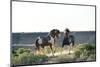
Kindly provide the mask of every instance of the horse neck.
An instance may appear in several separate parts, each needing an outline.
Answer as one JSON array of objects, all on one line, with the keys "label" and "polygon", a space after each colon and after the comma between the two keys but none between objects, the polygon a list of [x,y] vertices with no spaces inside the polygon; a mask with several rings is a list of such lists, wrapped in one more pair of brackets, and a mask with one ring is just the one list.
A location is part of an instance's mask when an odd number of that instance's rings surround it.
[{"label": "horse neck", "polygon": [[54,45],[55,44],[55,40],[56,41],[54,37],[53,38],[50,34],[46,37],[50,38],[50,41],[54,41]]},{"label": "horse neck", "polygon": [[47,36],[47,38],[51,39],[52,38],[53,38],[49,33]]}]

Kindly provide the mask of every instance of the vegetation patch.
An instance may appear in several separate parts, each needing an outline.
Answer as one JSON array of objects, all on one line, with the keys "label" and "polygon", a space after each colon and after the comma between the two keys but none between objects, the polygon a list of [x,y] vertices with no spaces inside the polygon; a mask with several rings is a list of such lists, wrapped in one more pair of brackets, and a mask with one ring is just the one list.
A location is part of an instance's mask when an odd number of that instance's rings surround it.
[{"label": "vegetation patch", "polygon": [[76,52],[74,52],[74,56],[77,60],[75,61],[92,61],[96,59],[96,54],[95,56],[96,53],[95,48],[97,48],[93,45],[85,44],[81,44],[83,45],[78,45],[72,49]]},{"label": "vegetation patch", "polygon": [[53,55],[49,57],[49,56],[46,55],[52,53],[50,48],[48,47],[44,49],[41,49],[41,52],[44,52],[41,54],[37,54],[36,51],[32,51],[31,49],[24,48],[20,48],[12,51],[11,57],[12,65],[21,65],[34,64],[38,64],[53,63],[68,62],[84,61],[95,61],[96,59],[96,50],[95,52],[96,48],[95,45],[84,44],[80,45],[76,45],[71,48],[71,52],[72,51],[74,52],[70,54],[63,54],[63,52],[67,53],[68,51],[68,46],[63,47],[65,48],[57,47],[53,47],[54,53],[55,54],[59,53],[59,55],[55,56],[53,56]]},{"label": "vegetation patch", "polygon": [[45,55],[35,55],[32,51],[31,49],[20,48],[16,50],[15,49],[14,53],[11,54],[12,65],[21,65],[34,64],[40,64],[44,61],[46,61],[48,57]]}]

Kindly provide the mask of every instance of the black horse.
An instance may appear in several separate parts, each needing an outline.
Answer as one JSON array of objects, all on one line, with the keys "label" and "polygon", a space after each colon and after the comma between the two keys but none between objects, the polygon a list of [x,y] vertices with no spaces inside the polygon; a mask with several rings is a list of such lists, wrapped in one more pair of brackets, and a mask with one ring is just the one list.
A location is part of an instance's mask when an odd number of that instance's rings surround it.
[{"label": "black horse", "polygon": [[69,47],[69,51],[70,53],[70,49],[73,45],[74,46],[75,41],[74,43],[75,40],[73,39],[75,39],[73,35],[69,35],[70,31],[67,27],[64,32],[64,38],[62,44],[62,48],[66,45],[70,46]]},{"label": "black horse", "polygon": [[55,39],[59,37],[60,31],[58,29],[54,29],[52,30],[51,30],[49,34],[47,36],[43,37],[39,36],[39,38],[38,36],[35,42],[36,47],[39,52],[41,46],[43,49],[45,46],[49,46],[53,52],[52,44],[53,45],[54,45],[56,40]]}]

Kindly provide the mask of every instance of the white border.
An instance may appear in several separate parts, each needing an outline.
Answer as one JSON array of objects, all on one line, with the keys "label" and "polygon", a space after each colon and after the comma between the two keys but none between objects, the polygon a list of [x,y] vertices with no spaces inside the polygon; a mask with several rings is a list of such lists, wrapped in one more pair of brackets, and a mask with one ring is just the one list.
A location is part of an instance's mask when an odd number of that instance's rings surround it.
[{"label": "white border", "polygon": [[[0,19],[1,17],[0,22],[0,46],[1,44],[0,49],[0,67],[10,67],[10,61],[9,63],[10,59],[10,1],[8,0],[1,0],[0,3]],[[78,4],[76,3],[83,4],[89,4],[93,5],[93,4],[97,6],[97,61],[95,62],[91,62],[79,63],[75,63],[61,64],[47,65],[42,65],[42,67],[50,67],[54,66],[57,67],[55,66],[62,67],[81,67],[79,66],[84,67],[89,67],[87,66],[92,67],[99,67],[100,63],[100,42],[99,44],[100,36],[100,29],[99,31],[100,27],[100,22],[99,24],[100,20],[100,7],[99,0],[45,0],[51,2],[51,1],[54,2],[60,2],[69,3]],[[29,67],[33,67],[33,66],[26,66]],[[41,65],[37,66],[40,67],[41,67]],[[46,1],[44,0],[43,0],[41,1]],[[37,67],[35,66],[34,67]]]}]

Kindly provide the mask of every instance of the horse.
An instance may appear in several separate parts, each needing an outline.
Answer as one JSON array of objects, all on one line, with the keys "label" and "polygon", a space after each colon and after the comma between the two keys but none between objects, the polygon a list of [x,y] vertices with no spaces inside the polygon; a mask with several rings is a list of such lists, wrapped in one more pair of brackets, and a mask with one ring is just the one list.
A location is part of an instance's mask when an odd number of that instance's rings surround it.
[{"label": "horse", "polygon": [[70,53],[70,49],[73,48],[71,47],[75,45],[75,37],[73,35],[69,35],[70,31],[67,27],[64,32],[64,38],[62,44],[62,48],[66,45],[70,46],[69,47],[69,55]]},{"label": "horse", "polygon": [[58,29],[55,29],[51,30],[47,36],[41,37],[42,36],[37,37],[35,42],[36,48],[39,52],[40,48],[41,46],[44,50],[44,47],[49,46],[52,51],[53,51],[52,45],[53,46],[55,44],[56,38],[59,38],[60,31]]}]

